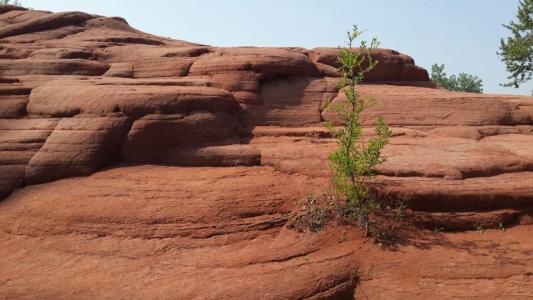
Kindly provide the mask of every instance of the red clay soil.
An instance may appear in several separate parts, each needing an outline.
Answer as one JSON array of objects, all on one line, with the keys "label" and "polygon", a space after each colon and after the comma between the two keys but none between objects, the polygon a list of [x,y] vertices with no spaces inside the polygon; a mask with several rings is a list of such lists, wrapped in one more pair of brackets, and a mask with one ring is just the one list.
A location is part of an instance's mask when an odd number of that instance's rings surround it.
[{"label": "red clay soil", "polygon": [[387,159],[372,184],[381,195],[408,199],[408,218],[393,249],[369,242],[355,227],[331,225],[319,233],[299,232],[286,226],[309,194],[327,189],[330,175],[326,158],[337,144],[322,123],[339,120],[322,108],[346,100],[337,87],[336,48],[219,48],[149,35],[131,28],[124,19],[103,17],[79,12],[53,13],[0,5],[0,200],[0,299],[90,299],[111,298],[140,299],[411,299],[462,298],[485,299],[528,299],[533,297],[533,208],[533,97],[448,92],[430,82],[426,70],[416,66],[412,57],[384,48],[372,52],[380,64],[359,88],[361,95],[374,97],[377,103],[364,113],[365,125],[371,125],[379,114],[384,116],[394,133],[384,152]]}]

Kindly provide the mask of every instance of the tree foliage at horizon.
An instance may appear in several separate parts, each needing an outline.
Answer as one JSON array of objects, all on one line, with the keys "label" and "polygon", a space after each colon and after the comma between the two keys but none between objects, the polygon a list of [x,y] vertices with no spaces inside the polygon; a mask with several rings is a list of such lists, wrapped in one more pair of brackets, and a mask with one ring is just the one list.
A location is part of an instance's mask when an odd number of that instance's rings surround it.
[{"label": "tree foliage at horizon", "polygon": [[465,73],[460,73],[457,75],[453,75],[447,76],[445,69],[445,64],[433,64],[431,68],[431,79],[434,83],[438,84],[447,89],[453,91],[459,91],[477,93],[483,93],[483,85],[482,81],[478,76],[472,75]]},{"label": "tree foliage at horizon", "polygon": [[361,41],[358,50],[353,47],[355,40],[359,38],[362,33],[355,24],[352,31],[347,33],[347,44],[345,48],[341,48],[338,60],[341,65],[338,70],[343,75],[338,88],[343,90],[347,100],[345,104],[330,105],[327,110],[337,113],[342,119],[344,126],[334,131],[337,139],[338,147],[329,157],[329,163],[333,173],[332,182],[336,192],[341,194],[345,197],[346,205],[345,215],[355,220],[365,228],[365,236],[367,235],[370,223],[370,214],[380,207],[374,196],[368,188],[368,181],[376,175],[375,167],[384,162],[381,152],[391,136],[391,131],[385,122],[383,117],[379,117],[375,130],[376,136],[369,139],[368,143],[362,143],[363,131],[363,124],[360,116],[363,111],[373,103],[374,99],[367,97],[361,97],[355,87],[362,82],[366,73],[372,70],[378,62],[371,57],[370,50],[379,46],[379,42],[375,37],[369,44],[365,41]]},{"label": "tree foliage at horizon", "polygon": [[0,5],[10,5],[21,6],[21,2],[18,0],[0,0]]},{"label": "tree foliage at horizon", "polygon": [[533,0],[521,0],[518,10],[517,17],[517,21],[512,21],[508,24],[502,25],[511,31],[511,36],[505,40],[502,38],[500,42],[500,50],[499,55],[506,66],[507,70],[511,75],[507,78],[511,81],[501,85],[508,87],[513,87],[518,88],[521,84],[533,79]]}]

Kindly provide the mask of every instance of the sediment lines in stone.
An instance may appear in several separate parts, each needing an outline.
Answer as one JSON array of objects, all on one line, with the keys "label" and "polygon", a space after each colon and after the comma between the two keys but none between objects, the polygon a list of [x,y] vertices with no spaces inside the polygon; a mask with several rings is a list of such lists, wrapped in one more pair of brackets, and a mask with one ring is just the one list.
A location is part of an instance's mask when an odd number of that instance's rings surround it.
[{"label": "sediment lines in stone", "polygon": [[[298,233],[283,227],[307,195],[327,188],[330,175],[326,157],[336,146],[332,133],[323,128],[325,120],[338,124],[337,116],[327,111],[328,106],[346,101],[337,87],[336,48],[219,48],[149,35],[131,28],[124,19],[77,13],[53,13],[0,5],[0,200],[0,234],[5,244],[1,251],[0,296],[15,298],[68,298],[75,294],[90,298],[117,296],[128,298],[256,298],[260,293],[265,299],[348,298],[365,293],[370,297],[389,297],[399,290],[395,273],[408,268],[393,255],[373,256],[375,252],[354,230],[336,226],[320,234]],[[425,70],[415,65],[413,58],[390,49],[377,49],[371,54],[380,62],[358,91],[377,100],[363,115],[366,135],[372,135],[370,127],[378,115],[383,115],[393,130],[393,137],[383,153],[388,160],[380,167],[373,187],[384,197],[404,197],[409,203],[413,223],[422,228],[441,231],[463,231],[531,224],[533,196],[533,97],[448,92],[431,83]],[[445,259],[464,254],[464,267],[476,268],[470,277],[441,279],[445,271],[426,274],[434,265],[445,265],[444,261],[428,261],[429,268],[415,269],[405,295],[427,297],[443,291],[452,296],[472,295],[457,289],[472,281],[478,289],[495,283],[503,293],[488,288],[486,295],[508,296],[514,287],[532,282],[523,266],[531,266],[521,247],[509,242],[530,231],[530,226],[518,226],[507,240],[494,234],[494,239],[513,252],[509,256],[485,249],[497,262],[511,262],[505,277],[476,253],[469,253],[454,236],[444,234],[412,239],[405,250],[423,257],[426,244],[434,244]],[[368,277],[367,255],[392,266],[384,276]],[[432,287],[416,290],[416,279],[431,280]],[[517,257],[525,260],[522,266],[512,260]],[[471,239],[469,232],[458,235]]]}]

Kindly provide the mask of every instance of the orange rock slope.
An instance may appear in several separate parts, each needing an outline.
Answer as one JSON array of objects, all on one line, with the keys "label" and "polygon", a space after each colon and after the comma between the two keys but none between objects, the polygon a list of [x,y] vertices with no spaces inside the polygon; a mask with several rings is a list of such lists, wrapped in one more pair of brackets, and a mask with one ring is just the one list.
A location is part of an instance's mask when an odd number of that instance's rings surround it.
[{"label": "orange rock slope", "polygon": [[380,63],[358,90],[362,95],[375,97],[377,103],[364,114],[366,126],[382,114],[393,129],[393,137],[385,150],[386,161],[374,183],[381,194],[399,196],[409,200],[411,226],[395,251],[384,250],[363,239],[354,227],[331,226],[320,233],[299,233],[284,226],[308,194],[327,188],[329,175],[326,157],[335,147],[335,141],[321,123],[336,120],[336,115],[322,110],[330,104],[345,101],[337,87],[336,48],[219,48],[153,36],[131,28],[124,19],[103,17],[77,12],[53,13],[0,5],[0,199],[0,236],[4,242],[0,250],[0,298],[168,298],[289,299],[322,298],[357,299],[448,298],[461,297],[526,299],[533,296],[532,226],[533,182],[533,97],[455,93],[433,86],[425,70],[416,66],[412,57],[384,48],[372,52]]}]

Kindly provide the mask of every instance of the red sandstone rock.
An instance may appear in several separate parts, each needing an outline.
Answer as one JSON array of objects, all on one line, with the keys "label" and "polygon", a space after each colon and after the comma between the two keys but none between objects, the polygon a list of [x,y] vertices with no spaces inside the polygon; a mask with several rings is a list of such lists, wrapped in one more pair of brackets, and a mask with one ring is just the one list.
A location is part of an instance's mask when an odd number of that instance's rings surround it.
[{"label": "red sandstone rock", "polygon": [[303,126],[320,123],[322,119],[320,112],[322,104],[330,102],[337,93],[336,80],[329,78],[297,77],[285,77],[262,84],[257,94],[261,100],[260,105],[255,104],[243,105],[243,117],[246,125],[267,125],[290,126]]},{"label": "red sandstone rock", "polygon": [[6,197],[16,188],[22,185],[24,181],[24,175],[25,169],[29,161],[42,146],[57,124],[57,119],[0,119],[0,188],[0,197]]},{"label": "red sandstone rock", "polygon": [[226,112],[231,113],[237,111],[237,103],[231,94],[224,90],[215,88],[190,86],[153,86],[147,85],[141,86],[129,85],[125,86],[119,85],[96,85],[78,84],[66,81],[64,86],[61,83],[39,87],[32,90],[27,109],[30,114],[39,115],[70,117],[81,113],[90,114],[106,114],[120,112],[130,116],[138,117],[156,113],[171,114],[182,113],[186,114],[190,111],[201,110],[216,112]]},{"label": "red sandstone rock", "polygon": [[[211,113],[198,111],[187,115],[148,115],[135,121],[132,126],[122,148],[122,157],[124,161],[138,163],[155,163],[189,165],[227,165],[227,163],[208,162],[202,153],[202,147],[214,145],[239,143],[237,130],[238,121],[234,116],[226,113]],[[233,154],[227,152],[229,160],[237,160],[240,152]],[[225,151],[217,156],[219,160],[223,160]],[[252,153],[259,158],[258,151]]]},{"label": "red sandstone rock", "polygon": [[[372,54],[380,63],[359,88],[361,95],[374,97],[377,103],[363,114],[365,125],[371,125],[380,114],[392,125],[393,135],[384,152],[386,159],[372,185],[380,195],[401,196],[408,200],[413,223],[429,231],[409,227],[398,252],[384,252],[365,242],[353,227],[333,226],[318,234],[300,233],[284,227],[307,195],[327,188],[330,174],[326,158],[336,146],[332,133],[323,128],[323,121],[340,121],[326,107],[346,100],[336,86],[338,80],[336,48],[219,48],[149,35],[131,28],[125,20],[78,13],[52,13],[0,5],[0,200],[0,237],[4,243],[0,251],[0,298],[243,298],[285,299],[330,298],[407,298],[464,297],[505,298],[527,294],[532,283],[530,246],[533,173],[533,97],[457,93],[434,88],[425,70],[415,65],[412,58],[393,50],[377,49]],[[434,234],[432,229],[462,231],[487,226],[509,226],[524,224],[505,233],[490,231],[487,239],[478,233]],[[125,166],[120,163],[169,165]],[[364,128],[366,137],[372,134],[372,128]]]},{"label": "red sandstone rock", "polygon": [[144,148],[174,146],[197,146],[206,145],[231,138],[236,132],[238,121],[231,115],[224,113],[219,113],[215,114],[204,112],[195,112],[187,116],[181,115],[148,115],[135,121],[129,132],[126,145]]},{"label": "red sandstone rock", "polygon": [[130,125],[127,117],[89,117],[81,116],[74,118],[67,118],[61,119],[50,136],[46,140],[44,144],[28,163],[25,174],[25,183],[32,184],[46,182],[66,177],[85,175],[89,174],[118,159],[121,143]]},{"label": "red sandstone rock", "polygon": [[3,14],[7,12],[14,11],[24,11],[28,9],[21,7],[13,5],[3,5],[1,6],[0,7],[0,14]]},{"label": "red sandstone rock", "polygon": [[46,30],[54,28],[66,26],[84,22],[94,17],[86,13],[74,12],[67,12],[63,13],[50,14],[40,18],[33,19],[28,21],[17,23],[10,25],[4,27],[0,29],[0,38],[4,38],[16,35],[20,35],[33,32]]},{"label": "red sandstone rock", "polygon": [[[428,73],[423,69],[415,66],[414,61],[411,57],[400,53],[394,50],[386,49],[373,49],[371,52],[371,57],[379,62],[374,69],[365,76],[365,81],[371,82],[374,81],[388,81],[392,82],[397,81],[429,81]],[[338,68],[340,65],[337,59],[339,55],[339,49],[335,48],[316,48],[311,50],[309,55],[313,61]],[[328,74],[331,74],[331,71],[327,70]]]},{"label": "red sandstone rock", "polygon": [[20,118],[26,115],[26,106],[28,102],[28,96],[31,91],[31,88],[25,86],[16,81],[12,82],[6,81],[8,82],[0,83],[0,119],[6,118],[4,119]]},{"label": "red sandstone rock", "polygon": [[213,53],[200,57],[193,65],[190,71],[191,75],[204,75],[217,74],[235,71],[254,71],[260,74],[265,79],[281,76],[291,76],[295,75],[302,76],[311,76],[318,75],[316,67],[306,55],[288,50],[273,48],[221,48]]},{"label": "red sandstone rock", "polygon": [[109,65],[103,63],[92,61],[77,59],[53,60],[37,59],[17,59],[15,60],[3,60],[0,66],[0,76],[17,76],[42,74],[43,75],[80,75],[95,76],[104,74],[109,69]]},{"label": "red sandstone rock", "polygon": [[[439,89],[419,87],[399,87],[392,85],[362,85],[357,88],[362,96],[374,98],[377,103],[364,112],[364,121],[368,126],[380,115],[384,116],[389,124],[407,126],[426,126],[467,125],[471,126],[492,125],[516,125],[520,124],[531,125],[533,116],[527,108],[532,106],[526,103],[520,105],[519,101],[528,97],[497,95],[490,95],[466,93],[454,93]],[[336,114],[326,111],[322,113],[325,120],[338,121]],[[341,92],[331,103],[342,103],[345,99],[345,95]]]}]

